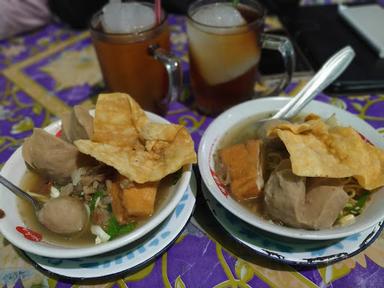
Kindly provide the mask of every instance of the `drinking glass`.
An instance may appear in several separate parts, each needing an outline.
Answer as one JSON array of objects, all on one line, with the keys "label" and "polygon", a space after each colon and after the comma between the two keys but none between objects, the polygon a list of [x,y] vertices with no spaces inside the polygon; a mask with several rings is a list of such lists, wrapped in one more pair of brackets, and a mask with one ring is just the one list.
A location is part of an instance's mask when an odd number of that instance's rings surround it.
[{"label": "drinking glass", "polygon": [[[215,115],[232,106],[251,98],[277,94],[282,91],[290,81],[294,70],[295,57],[293,47],[289,39],[283,36],[269,35],[263,32],[265,10],[261,4],[253,0],[241,0],[237,1],[223,0],[197,0],[189,6],[187,17],[187,31],[189,46],[190,77],[192,92],[195,98],[196,105],[199,110],[206,114]],[[261,52],[263,48],[279,51],[283,58],[285,67],[285,71],[275,85],[269,89],[268,93],[255,94],[255,89]],[[230,22],[220,22],[227,17]]]},{"label": "drinking glass", "polygon": [[[170,49],[169,28],[167,22],[167,15],[163,10],[160,21],[152,27],[140,31],[136,31],[129,33],[109,33],[104,30],[102,24],[103,11],[99,11],[91,20],[90,31],[106,87],[109,92],[126,92],[138,102],[143,109],[149,111],[159,114],[164,114],[167,110],[168,104],[179,96],[182,88],[182,78],[181,65],[180,60],[169,53]],[[153,3],[139,2],[142,4],[154,9]]]}]

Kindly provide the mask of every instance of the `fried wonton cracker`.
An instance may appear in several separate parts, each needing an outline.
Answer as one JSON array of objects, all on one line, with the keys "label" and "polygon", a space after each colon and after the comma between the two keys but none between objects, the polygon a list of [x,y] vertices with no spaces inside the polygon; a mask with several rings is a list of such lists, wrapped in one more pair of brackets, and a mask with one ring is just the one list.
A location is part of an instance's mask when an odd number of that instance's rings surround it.
[{"label": "fried wonton cracker", "polygon": [[301,124],[288,124],[278,125],[268,131],[268,135],[277,135],[284,143],[290,155],[293,173],[299,176],[339,178],[348,177],[354,177],[363,188],[371,190],[384,185],[384,151],[366,142],[355,130],[350,127],[342,127],[340,126],[330,127],[320,119],[311,119]]},{"label": "fried wonton cracker", "polygon": [[143,110],[140,107],[129,95],[121,93],[115,93],[111,94],[101,94],[96,105],[96,111],[94,123],[94,137],[90,140],[79,140],[74,143],[81,152],[92,156],[98,160],[106,164],[115,168],[120,174],[137,183],[142,183],[159,181],[167,175],[176,171],[186,164],[195,163],[196,157],[193,141],[186,128],[180,125],[156,123],[150,122]]},{"label": "fried wonton cracker", "polygon": [[92,139],[93,142],[112,144],[110,145],[119,146],[132,145],[137,142],[139,136],[138,129],[148,123],[149,121],[143,110],[140,107],[132,98],[123,93],[113,93],[109,94],[99,94],[96,106],[94,122],[94,133]]}]

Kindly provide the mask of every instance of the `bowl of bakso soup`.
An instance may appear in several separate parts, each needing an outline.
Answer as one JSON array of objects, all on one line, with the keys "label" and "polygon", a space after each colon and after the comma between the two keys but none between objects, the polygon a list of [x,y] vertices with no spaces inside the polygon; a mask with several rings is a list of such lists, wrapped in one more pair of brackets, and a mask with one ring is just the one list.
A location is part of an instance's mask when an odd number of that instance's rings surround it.
[{"label": "bowl of bakso soup", "polygon": [[[144,111],[129,95],[121,93],[99,94],[95,110],[90,111],[78,106],[44,129],[34,129],[33,133],[10,158],[0,173],[42,203],[42,208],[36,213],[29,204],[18,198],[4,187],[0,186],[0,208],[5,214],[0,220],[0,232],[14,245],[26,251],[47,257],[66,258],[75,258],[96,255],[116,249],[140,239],[155,229],[172,213],[188,187],[191,174],[191,164],[196,162],[193,140],[184,126],[172,124],[157,115]],[[73,212],[79,206],[86,211],[84,218]]]},{"label": "bowl of bakso soup", "polygon": [[364,121],[350,113],[334,106],[313,100],[300,114],[289,120],[269,122],[262,134],[256,127],[255,121],[270,116],[289,101],[284,96],[253,100],[237,105],[218,116],[205,131],[199,146],[198,163],[204,184],[219,203],[226,209],[249,224],[266,231],[289,237],[315,240],[340,238],[360,232],[376,224],[384,218],[384,139],[377,131]]}]

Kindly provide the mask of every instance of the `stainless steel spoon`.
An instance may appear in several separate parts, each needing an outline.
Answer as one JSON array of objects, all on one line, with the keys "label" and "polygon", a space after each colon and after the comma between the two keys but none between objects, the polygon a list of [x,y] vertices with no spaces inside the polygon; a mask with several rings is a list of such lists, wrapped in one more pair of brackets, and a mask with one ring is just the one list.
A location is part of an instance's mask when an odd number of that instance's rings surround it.
[{"label": "stainless steel spoon", "polygon": [[5,186],[9,190],[19,197],[24,199],[28,201],[33,207],[35,211],[40,211],[43,206],[43,203],[37,200],[31,196],[26,192],[21,189],[12,183],[1,175],[0,176],[0,183]]},{"label": "stainless steel spoon", "polygon": [[333,82],[346,69],[353,59],[355,55],[354,51],[350,46],[346,46],[331,57],[314,76],[303,88],[299,93],[290,100],[287,104],[271,117],[257,121],[255,124],[259,130],[258,134],[261,136],[265,136],[265,131],[263,131],[266,126],[266,123],[275,120],[288,119],[296,115],[320,92]]},{"label": "stainless steel spoon", "polygon": [[[43,203],[39,201],[12,183],[0,174],[0,183],[17,196],[26,200],[33,206],[38,221],[49,230],[59,234],[71,234],[80,232],[87,226],[89,218],[88,212],[84,204],[78,198],[68,197],[50,198],[47,202]],[[67,208],[63,212],[63,206]],[[66,217],[62,217],[64,213]]]}]

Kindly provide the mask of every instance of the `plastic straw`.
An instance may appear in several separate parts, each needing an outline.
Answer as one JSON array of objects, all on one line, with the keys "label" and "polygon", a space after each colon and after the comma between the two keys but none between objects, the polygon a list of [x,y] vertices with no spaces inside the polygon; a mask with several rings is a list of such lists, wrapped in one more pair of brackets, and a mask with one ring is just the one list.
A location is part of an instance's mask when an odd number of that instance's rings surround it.
[{"label": "plastic straw", "polygon": [[161,0],[155,0],[155,11],[156,23],[159,24],[161,20]]}]

